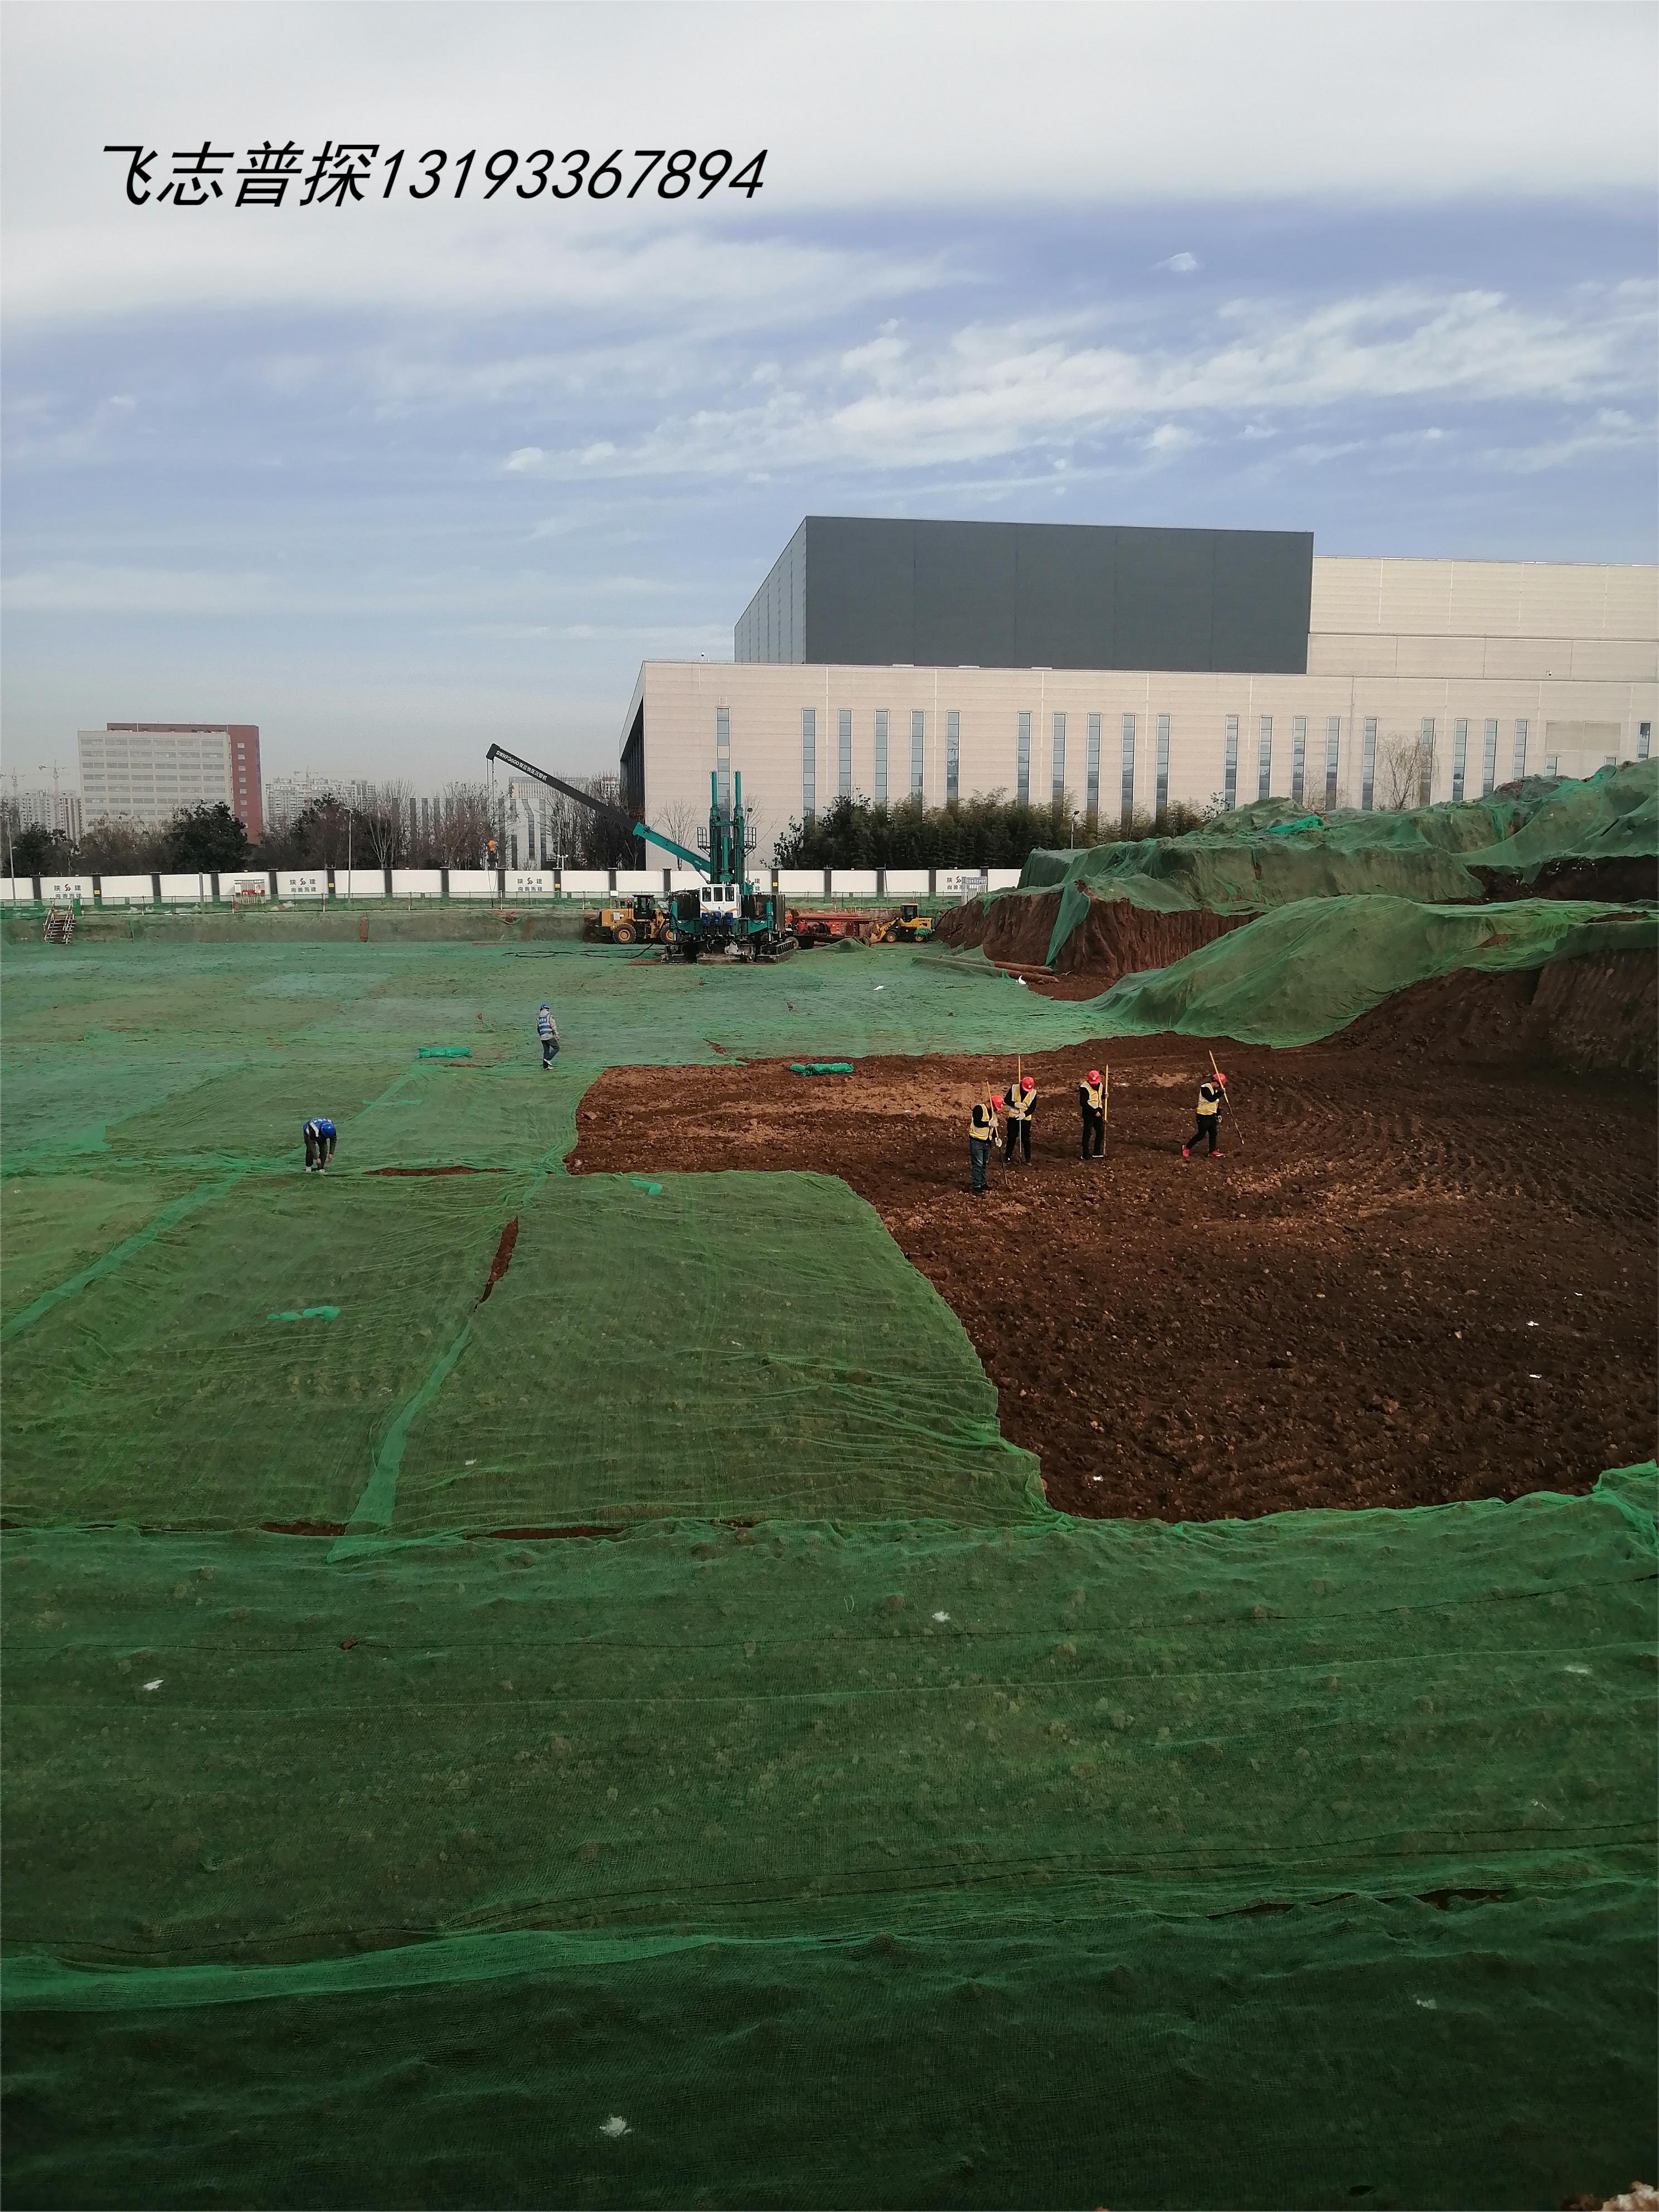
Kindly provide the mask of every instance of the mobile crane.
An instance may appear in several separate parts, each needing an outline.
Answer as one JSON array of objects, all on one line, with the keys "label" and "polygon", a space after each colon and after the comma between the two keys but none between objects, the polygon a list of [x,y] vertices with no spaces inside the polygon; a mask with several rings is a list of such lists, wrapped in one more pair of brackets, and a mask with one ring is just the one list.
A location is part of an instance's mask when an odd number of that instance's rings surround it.
[{"label": "mobile crane", "polygon": [[622,809],[595,798],[537,765],[493,743],[486,752],[487,762],[501,761],[520,774],[535,779],[611,823],[629,836],[656,844],[705,879],[698,887],[670,894],[666,901],[667,952],[690,962],[712,954],[734,959],[776,961],[797,949],[777,899],[747,879],[747,832],[742,805],[740,774],[734,777],[733,804],[724,811],[720,803],[717,773],[712,770],[708,856],[695,853]]}]

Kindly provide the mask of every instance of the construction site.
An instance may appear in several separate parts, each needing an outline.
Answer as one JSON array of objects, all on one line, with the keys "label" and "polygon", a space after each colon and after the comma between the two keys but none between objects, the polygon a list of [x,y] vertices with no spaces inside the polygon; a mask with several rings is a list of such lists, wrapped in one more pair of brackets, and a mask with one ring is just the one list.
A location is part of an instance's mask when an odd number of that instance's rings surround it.
[{"label": "construction site", "polygon": [[[568,911],[414,902],[6,914],[3,1066],[5,2191],[12,2205],[1596,2207],[1659,2169],[1656,2136],[1656,1079],[1659,1070],[1659,761],[1365,813],[1267,799],[1185,834],[1030,854],[1018,884],[946,908],[793,902],[753,868],[738,792],[713,791],[707,848],[660,838],[693,884]],[[976,1104],[1002,1137],[975,1199],[968,1141]],[[1103,1145],[1090,1150],[1079,1090],[1099,1073]],[[992,1103],[1029,1097],[1029,1160]],[[1221,1101],[1208,1152],[1194,1141],[1201,1085]],[[338,1148],[305,1172],[319,1116]]]}]

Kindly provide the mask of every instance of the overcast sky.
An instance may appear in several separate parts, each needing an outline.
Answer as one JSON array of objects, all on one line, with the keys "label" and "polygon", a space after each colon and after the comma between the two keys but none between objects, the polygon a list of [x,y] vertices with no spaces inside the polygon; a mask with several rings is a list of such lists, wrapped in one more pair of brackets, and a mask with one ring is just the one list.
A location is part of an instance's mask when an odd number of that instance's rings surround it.
[{"label": "overcast sky", "polygon": [[[641,659],[731,655],[732,622],[805,512],[1312,528],[1318,551],[1632,562],[1656,558],[1656,12],[1645,5],[950,5],[307,4],[11,3],[5,9],[5,762],[28,784],[53,757],[72,771],[75,728],[119,719],[256,720],[269,775],[302,766],[435,783],[476,771],[492,738],[577,771],[609,766]],[[760,190],[661,198],[635,148],[765,155]],[[304,156],[283,206],[237,205],[237,170],[266,138]],[[321,151],[375,145],[362,204],[300,205]],[[204,144],[228,154],[220,198],[180,206],[173,155]],[[604,200],[565,186],[621,147],[623,188]],[[106,141],[157,149],[143,206]],[[521,157],[491,198],[483,165],[500,149]],[[433,149],[447,154],[430,198],[410,198]]]}]

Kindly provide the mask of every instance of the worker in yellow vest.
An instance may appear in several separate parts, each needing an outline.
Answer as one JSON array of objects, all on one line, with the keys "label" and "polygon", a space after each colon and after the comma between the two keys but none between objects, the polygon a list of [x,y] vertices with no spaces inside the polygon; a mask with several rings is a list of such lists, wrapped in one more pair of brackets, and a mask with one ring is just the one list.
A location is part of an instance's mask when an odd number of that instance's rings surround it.
[{"label": "worker in yellow vest", "polygon": [[1036,1092],[1034,1079],[1028,1076],[1021,1076],[1007,1094],[1004,1149],[1005,1164],[1012,1163],[1018,1142],[1024,1163],[1029,1164],[1031,1154],[1031,1127],[1036,1100]]},{"label": "worker in yellow vest", "polygon": [[979,1101],[970,1111],[969,1153],[972,1194],[979,1196],[986,1192],[988,1163],[998,1137],[997,1116],[1004,1103],[1000,1097]]},{"label": "worker in yellow vest", "polygon": [[1218,1069],[1212,1077],[1200,1084],[1196,1111],[1196,1125],[1193,1134],[1182,1147],[1183,1158],[1189,1158],[1193,1149],[1206,1141],[1210,1158],[1220,1158],[1218,1141],[1219,1119],[1225,1103],[1227,1077]]},{"label": "worker in yellow vest", "polygon": [[1105,1089],[1101,1070],[1091,1070],[1078,1087],[1082,1124],[1081,1156],[1086,1162],[1092,1155],[1097,1158],[1103,1154],[1105,1123]]}]

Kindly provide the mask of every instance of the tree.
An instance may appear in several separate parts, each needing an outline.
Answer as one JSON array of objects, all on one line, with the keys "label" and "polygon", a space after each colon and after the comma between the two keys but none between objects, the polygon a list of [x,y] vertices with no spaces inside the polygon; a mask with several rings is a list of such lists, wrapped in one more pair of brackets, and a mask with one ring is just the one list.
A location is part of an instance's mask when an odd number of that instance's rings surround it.
[{"label": "tree", "polygon": [[1381,791],[1380,805],[1386,811],[1404,811],[1431,803],[1434,752],[1432,741],[1423,738],[1398,736],[1387,739],[1380,750],[1378,784]]},{"label": "tree", "polygon": [[73,857],[68,840],[37,823],[14,832],[7,838],[9,872],[15,877],[65,873],[71,871]]},{"label": "tree", "polygon": [[88,825],[78,848],[78,862],[84,870],[101,875],[148,873],[165,866],[165,833],[153,825],[113,817],[104,817]]},{"label": "tree", "polygon": [[250,848],[246,830],[224,801],[180,811],[167,824],[163,837],[164,861],[167,868],[180,872],[208,872],[245,864]]},{"label": "tree", "polygon": [[373,787],[365,804],[356,810],[362,840],[375,865],[383,868],[401,865],[408,851],[410,787],[406,781],[393,780]]}]

